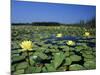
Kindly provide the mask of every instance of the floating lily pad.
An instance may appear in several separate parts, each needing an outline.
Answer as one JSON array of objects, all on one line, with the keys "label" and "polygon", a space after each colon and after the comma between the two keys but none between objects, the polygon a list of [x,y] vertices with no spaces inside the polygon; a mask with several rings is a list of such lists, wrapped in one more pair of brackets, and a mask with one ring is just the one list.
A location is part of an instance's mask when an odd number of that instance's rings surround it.
[{"label": "floating lily pad", "polygon": [[37,50],[37,51],[42,52],[44,52],[46,49],[47,48],[39,47]]},{"label": "floating lily pad", "polygon": [[45,53],[40,52],[36,52],[32,55],[37,56],[44,60],[45,59],[49,58],[48,57]]},{"label": "floating lily pad", "polygon": [[13,54],[17,54],[22,53],[18,50],[12,50],[11,53]]},{"label": "floating lily pad", "polygon": [[96,67],[96,62],[94,61],[87,61],[84,63],[84,67],[88,69],[95,69]]},{"label": "floating lily pad", "polygon": [[41,59],[48,59],[48,56],[46,54],[42,53],[40,53],[39,56]]},{"label": "floating lily pad", "polygon": [[60,46],[58,47],[62,49],[66,48],[67,50],[67,47],[65,46]]},{"label": "floating lily pad", "polygon": [[83,56],[84,58],[93,59],[95,58],[95,56],[91,54],[85,54],[84,52]]},{"label": "floating lily pad", "polygon": [[84,52],[87,54],[92,54],[94,52],[92,50],[88,50]]},{"label": "floating lily pad", "polygon": [[70,65],[69,68],[70,71],[82,70],[84,70],[84,67],[80,65],[76,64],[72,64],[74,65]]},{"label": "floating lily pad", "polygon": [[20,54],[12,54],[11,56],[12,58],[15,57],[20,56]]},{"label": "floating lily pad", "polygon": [[42,70],[42,72],[47,72],[47,71],[46,67],[43,67]]},{"label": "floating lily pad", "polygon": [[53,64],[45,64],[46,67],[48,72],[51,72],[56,71],[56,70]]},{"label": "floating lily pad", "polygon": [[57,71],[64,71],[68,70],[68,67],[67,66],[63,66],[59,68],[58,67]]},{"label": "floating lily pad", "polygon": [[53,63],[55,68],[57,68],[63,61],[65,57],[63,52],[57,52],[59,53],[55,53],[54,56]]},{"label": "floating lily pad", "polygon": [[23,69],[27,68],[28,67],[28,63],[26,62],[22,62],[18,64],[17,63],[16,70]]},{"label": "floating lily pad", "polygon": [[72,47],[69,48],[70,51],[74,51],[76,49]]},{"label": "floating lily pad", "polygon": [[48,49],[49,52],[55,52],[56,49],[50,48],[52,49]]},{"label": "floating lily pad", "polygon": [[96,59],[94,57],[93,59],[89,58],[84,58],[84,61],[96,61]]},{"label": "floating lily pad", "polygon": [[27,74],[34,73],[35,67],[29,66],[25,69],[25,73]]},{"label": "floating lily pad", "polygon": [[12,72],[15,71],[16,64],[15,64],[11,66],[11,70]]},{"label": "floating lily pad", "polygon": [[71,55],[75,55],[75,52],[71,51],[68,53]]},{"label": "floating lily pad", "polygon": [[70,58],[72,61],[80,61],[82,59],[81,56],[75,55],[71,55]]},{"label": "floating lily pad", "polygon": [[12,58],[12,62],[15,62],[20,61],[25,59],[25,56],[13,56]]},{"label": "floating lily pad", "polygon": [[76,46],[75,49],[75,51],[79,51],[78,52],[82,50],[83,49],[85,49],[81,46]]},{"label": "floating lily pad", "polygon": [[70,52],[68,51],[67,51],[63,54],[68,57],[69,55],[70,57]]},{"label": "floating lily pad", "polygon": [[72,61],[68,56],[65,60],[65,65],[69,65],[73,62]]},{"label": "floating lily pad", "polygon": [[42,66],[38,66],[40,67],[35,67],[34,73],[37,73],[41,72],[42,68]]},{"label": "floating lily pad", "polygon": [[18,70],[13,73],[13,75],[25,74],[24,73],[24,69],[20,69],[22,70]]},{"label": "floating lily pad", "polygon": [[69,51],[70,49],[67,45],[64,49],[63,47],[63,51]]}]

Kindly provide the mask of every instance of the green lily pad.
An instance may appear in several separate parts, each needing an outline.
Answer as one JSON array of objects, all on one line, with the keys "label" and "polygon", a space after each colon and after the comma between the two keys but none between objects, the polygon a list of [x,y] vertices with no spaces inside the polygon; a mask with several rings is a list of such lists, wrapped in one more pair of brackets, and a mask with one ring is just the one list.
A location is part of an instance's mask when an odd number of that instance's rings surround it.
[{"label": "green lily pad", "polygon": [[75,51],[79,51],[78,52],[82,50],[83,48],[84,50],[83,46],[76,46],[75,49]]},{"label": "green lily pad", "polygon": [[84,61],[96,61],[96,59],[94,58],[92,59],[88,58],[84,58]]},{"label": "green lily pad", "polygon": [[12,58],[12,62],[15,62],[20,61],[25,59],[25,56],[13,56]]},{"label": "green lily pad", "polygon": [[34,73],[35,67],[29,66],[25,69],[25,73],[27,74]]},{"label": "green lily pad", "polygon": [[65,60],[65,65],[69,65],[73,62],[72,61],[71,59],[67,57]]},{"label": "green lily pad", "polygon": [[57,71],[65,71],[69,68],[67,66],[63,66],[59,68],[58,67]]},{"label": "green lily pad", "polygon": [[20,56],[20,54],[11,54],[11,58],[15,57]]},{"label": "green lily pad", "polygon": [[42,70],[42,72],[47,72],[47,71],[46,67],[43,67]]},{"label": "green lily pad", "polygon": [[66,45],[64,49],[63,47],[63,51],[69,51],[71,49],[67,46]]},{"label": "green lily pad", "polygon": [[22,62],[18,64],[17,63],[16,70],[23,69],[27,68],[28,67],[28,63],[26,62]]},{"label": "green lily pad", "polygon": [[71,55],[70,58],[72,61],[80,61],[82,59],[81,56],[75,55]]},{"label": "green lily pad", "polygon": [[44,53],[40,52],[36,52],[32,55],[37,56],[44,60],[44,59],[48,59],[48,56]]},{"label": "green lily pad", "polygon": [[68,47],[64,46],[59,46],[58,48],[59,48],[63,49]]},{"label": "green lily pad", "polygon": [[54,56],[53,63],[55,68],[57,68],[63,61],[65,57],[63,52],[57,52],[59,53],[55,53]]},{"label": "green lily pad", "polygon": [[38,66],[40,67],[35,67],[35,68],[34,72],[37,73],[41,72],[42,68],[42,66]]},{"label": "green lily pad", "polygon": [[43,52],[47,49],[45,48],[41,47],[37,49],[38,50],[36,51]]},{"label": "green lily pad", "polygon": [[15,71],[16,64],[12,65],[11,66],[11,71]]},{"label": "green lily pad", "polygon": [[46,67],[48,72],[51,72],[56,71],[55,66],[54,68],[53,64],[45,64]]},{"label": "green lily pad", "polygon": [[95,69],[96,67],[96,62],[94,61],[87,61],[84,63],[84,67],[88,69]]},{"label": "green lily pad", "polygon": [[22,53],[18,50],[12,50],[11,53],[13,54],[17,54]]},{"label": "green lily pad", "polygon": [[17,70],[12,74],[15,75],[24,74],[24,69],[20,69],[22,70]]},{"label": "green lily pad", "polygon": [[84,67],[80,65],[76,64],[72,64],[74,65],[70,65],[69,68],[70,71],[82,70],[84,70]]},{"label": "green lily pad", "polygon": [[42,59],[48,59],[48,56],[46,54],[42,53],[41,52],[38,56]]},{"label": "green lily pad", "polygon": [[69,51],[74,51],[76,49],[71,47],[70,46]]},{"label": "green lily pad", "polygon": [[72,51],[70,51],[69,53],[70,55],[74,55],[76,54]]},{"label": "green lily pad", "polygon": [[86,53],[82,54],[84,58],[90,59],[94,59],[96,57],[94,55],[90,54],[84,54]]},{"label": "green lily pad", "polygon": [[68,51],[67,51],[63,54],[68,57],[69,55],[70,57],[70,52]]}]

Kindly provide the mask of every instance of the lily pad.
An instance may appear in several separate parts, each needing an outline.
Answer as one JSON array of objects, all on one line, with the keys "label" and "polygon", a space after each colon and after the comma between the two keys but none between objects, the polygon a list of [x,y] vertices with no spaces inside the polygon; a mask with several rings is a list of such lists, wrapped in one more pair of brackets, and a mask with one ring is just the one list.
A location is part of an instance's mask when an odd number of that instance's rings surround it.
[{"label": "lily pad", "polygon": [[82,59],[81,56],[75,55],[71,55],[70,58],[72,61],[80,61]]},{"label": "lily pad", "polygon": [[96,62],[94,61],[87,61],[84,63],[84,67],[88,69],[95,69],[96,67]]},{"label": "lily pad", "polygon": [[16,66],[16,70],[23,69],[27,68],[28,67],[28,63],[26,62],[22,62],[20,63]]},{"label": "lily pad", "polygon": [[76,64],[72,64],[74,65],[70,65],[69,68],[70,71],[82,70],[84,70],[84,67],[80,65]]},{"label": "lily pad", "polygon": [[63,54],[67,57],[70,56],[70,52],[68,51],[67,51]]},{"label": "lily pad", "polygon": [[93,59],[95,58],[95,56],[91,54],[85,54],[84,52],[83,56],[84,58]]},{"label": "lily pad", "polygon": [[25,59],[25,56],[13,56],[12,58],[12,62],[15,62],[20,61]]},{"label": "lily pad", "polygon": [[76,46],[75,49],[75,51],[79,51],[78,52],[82,50],[83,49],[85,49],[81,46]]},{"label": "lily pad", "polygon": [[63,61],[65,57],[63,52],[57,52],[59,53],[55,53],[54,56],[53,63],[55,68],[57,68]]},{"label": "lily pad", "polygon": [[42,70],[42,72],[47,72],[47,71],[46,67],[43,67]]},{"label": "lily pad", "polygon": [[67,57],[65,60],[65,65],[69,65],[73,62],[72,61],[71,59]]},{"label": "lily pad", "polygon": [[22,70],[18,70],[13,73],[13,75],[25,74],[24,73],[24,69],[20,69]]},{"label": "lily pad", "polygon": [[51,72],[56,71],[55,66],[54,68],[53,64],[45,64],[46,67],[48,72]]}]

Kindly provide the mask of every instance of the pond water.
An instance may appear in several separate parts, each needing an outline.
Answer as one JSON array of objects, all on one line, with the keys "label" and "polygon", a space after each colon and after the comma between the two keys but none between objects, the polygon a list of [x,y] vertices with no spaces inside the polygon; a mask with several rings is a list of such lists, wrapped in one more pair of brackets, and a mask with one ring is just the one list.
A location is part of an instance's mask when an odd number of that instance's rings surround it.
[{"label": "pond water", "polygon": [[[85,38],[73,36],[65,36],[58,38],[54,35],[53,35],[48,38],[42,39],[44,40],[48,40],[44,43],[49,44],[54,44],[52,45],[58,44],[55,42],[60,41],[67,40],[65,41],[70,40],[72,40],[78,43],[85,43],[89,46],[91,47],[95,47],[96,46],[95,42],[91,42],[91,40],[95,40],[96,38],[91,37],[93,38]],[[66,44],[62,44],[60,45],[64,45]],[[81,40],[81,41],[80,42],[80,40]]]}]

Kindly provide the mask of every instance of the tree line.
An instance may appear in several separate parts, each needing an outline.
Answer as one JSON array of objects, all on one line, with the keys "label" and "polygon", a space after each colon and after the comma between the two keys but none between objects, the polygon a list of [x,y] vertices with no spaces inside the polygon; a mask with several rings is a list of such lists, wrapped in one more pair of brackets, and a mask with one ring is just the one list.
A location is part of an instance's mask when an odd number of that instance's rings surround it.
[{"label": "tree line", "polygon": [[61,25],[66,26],[79,26],[88,27],[95,28],[96,26],[96,18],[95,17],[91,19],[86,21],[86,23],[84,20],[80,20],[78,23],[70,24],[64,24],[56,22],[39,22],[25,23],[12,23],[12,25],[25,25],[38,26],[63,26]]}]

